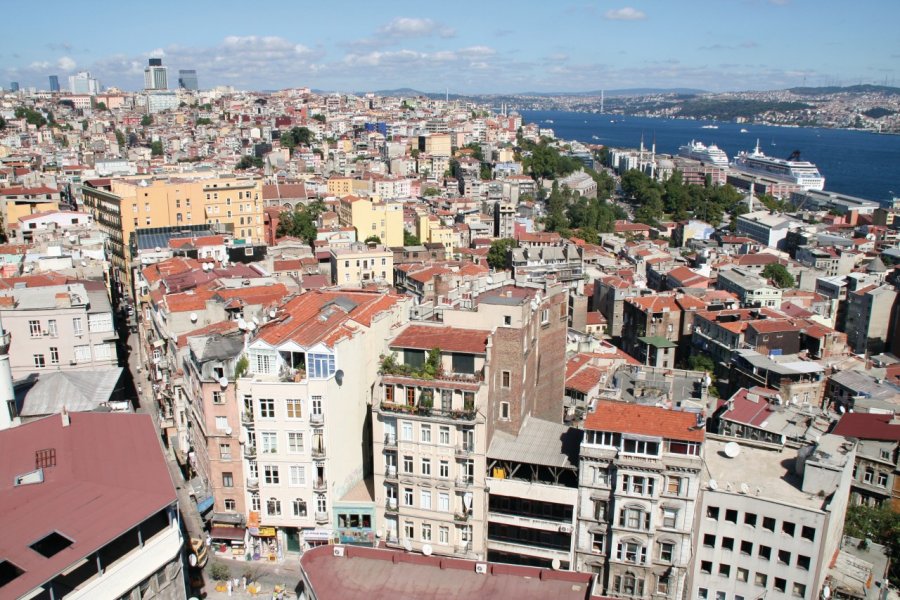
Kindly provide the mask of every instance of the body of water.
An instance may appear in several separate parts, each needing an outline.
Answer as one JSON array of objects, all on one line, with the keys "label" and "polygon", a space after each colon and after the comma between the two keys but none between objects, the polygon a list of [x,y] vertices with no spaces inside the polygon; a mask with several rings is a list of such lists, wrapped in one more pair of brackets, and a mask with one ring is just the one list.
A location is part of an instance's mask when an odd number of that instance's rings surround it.
[{"label": "body of water", "polygon": [[[794,150],[800,150],[802,159],[815,163],[826,181],[826,190],[874,200],[884,200],[900,195],[900,136],[836,129],[784,127],[716,122],[553,111],[522,111],[523,121],[553,129],[558,138],[616,147],[638,148],[642,134],[647,150],[655,138],[657,153],[677,154],[679,147],[693,140],[716,145],[727,153],[730,161],[739,151],[751,151],[759,138],[760,149],[767,155],[786,159]],[[716,125],[718,129],[703,129],[703,125]]]}]

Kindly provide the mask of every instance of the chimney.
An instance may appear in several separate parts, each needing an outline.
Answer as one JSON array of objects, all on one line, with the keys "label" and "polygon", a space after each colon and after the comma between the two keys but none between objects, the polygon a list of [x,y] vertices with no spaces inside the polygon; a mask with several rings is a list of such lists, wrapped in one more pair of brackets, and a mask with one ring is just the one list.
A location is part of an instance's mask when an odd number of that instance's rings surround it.
[{"label": "chimney", "polygon": [[62,422],[62,427],[70,427],[70,417],[67,409],[65,405],[64,405],[60,414]]}]

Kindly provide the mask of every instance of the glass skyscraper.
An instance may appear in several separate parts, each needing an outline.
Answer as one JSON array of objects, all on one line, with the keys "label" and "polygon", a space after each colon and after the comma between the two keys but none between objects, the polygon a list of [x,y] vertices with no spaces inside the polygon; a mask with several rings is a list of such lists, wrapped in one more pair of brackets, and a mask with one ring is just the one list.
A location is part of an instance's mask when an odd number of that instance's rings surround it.
[{"label": "glass skyscraper", "polygon": [[59,80],[57,75],[50,75],[49,80],[50,92],[59,92],[60,90]]},{"label": "glass skyscraper", "polygon": [[180,88],[195,91],[199,90],[199,87],[196,70],[179,70],[179,76],[178,80]]}]

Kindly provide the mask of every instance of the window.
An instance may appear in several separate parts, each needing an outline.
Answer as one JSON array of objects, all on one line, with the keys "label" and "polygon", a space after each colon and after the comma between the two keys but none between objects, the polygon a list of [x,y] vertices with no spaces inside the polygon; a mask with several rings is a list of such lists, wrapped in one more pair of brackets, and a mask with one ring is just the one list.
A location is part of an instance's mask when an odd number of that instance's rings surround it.
[{"label": "window", "polygon": [[505,315],[504,318],[504,325],[506,326],[510,326],[511,324],[512,319],[510,315]]},{"label": "window", "polygon": [[234,499],[225,499],[224,502],[224,506],[225,510],[232,511],[236,510],[236,503]]},{"label": "window", "polygon": [[212,400],[213,404],[223,404],[224,402],[224,398],[222,392],[215,389],[212,393]]},{"label": "window", "polygon": [[232,456],[231,455],[231,444],[226,442],[219,444],[219,448],[220,458],[223,460],[231,460]]},{"label": "window", "polygon": [[792,587],[792,595],[796,597],[802,598],[806,598],[806,586],[802,584],[798,583],[794,583]]},{"label": "window", "polygon": [[423,523],[421,530],[421,537],[422,541],[426,542],[430,542],[432,539],[432,528],[431,524]]},{"label": "window", "polygon": [[286,399],[285,402],[286,408],[287,418],[293,419],[297,419],[302,418],[301,401],[300,399]]},{"label": "window", "polygon": [[592,541],[591,552],[601,554],[605,551],[605,535],[602,533],[592,533]]},{"label": "window", "polygon": [[778,563],[786,565],[790,565],[791,557],[790,552],[783,550],[779,550],[777,555],[778,557]]},{"label": "window", "polygon": [[306,483],[305,470],[305,466],[301,465],[291,465],[289,469],[289,485],[294,486],[304,486]]},{"label": "window", "polygon": [[264,468],[264,480],[266,484],[272,484],[276,485],[280,483],[279,467],[275,465],[265,465]]},{"label": "window", "polygon": [[653,441],[623,438],[622,452],[630,454],[638,454],[655,456],[659,456],[659,442]]},{"label": "window", "polygon": [[82,363],[91,361],[91,355],[90,346],[86,345],[76,345],[74,347],[75,359],[76,363]]},{"label": "window", "polygon": [[734,538],[728,537],[723,537],[721,541],[721,547],[723,550],[732,551],[734,550]]},{"label": "window", "polygon": [[757,515],[754,513],[744,513],[744,524],[755,528],[757,521]]},{"label": "window", "polygon": [[749,570],[744,568],[739,567],[736,571],[736,577],[737,581],[742,582],[748,582],[749,576]]},{"label": "window", "polygon": [[718,520],[719,516],[719,507],[709,506],[708,505],[706,513],[707,518]]},{"label": "window", "polygon": [[288,452],[293,453],[302,453],[304,449],[303,432],[287,432],[288,444]]},{"label": "window", "polygon": [[754,582],[756,586],[762,587],[766,587],[767,583],[767,574],[756,572]]},{"label": "window", "polygon": [[259,434],[261,442],[261,450],[263,454],[274,454],[278,452],[277,445],[277,432],[260,432]]},{"label": "window", "polygon": [[275,403],[274,399],[260,399],[259,404],[260,418],[275,418]]},{"label": "window", "polygon": [[58,347],[50,347],[50,363],[55,365],[59,364],[59,352]]},{"label": "window", "polygon": [[698,599],[701,600],[707,600],[708,598],[708,590],[705,588],[699,588],[698,591]]},{"label": "window", "polygon": [[888,480],[888,476],[886,472],[879,471],[877,474],[877,485],[880,487],[886,487]]},{"label": "window", "polygon": [[660,542],[659,547],[659,559],[664,562],[671,563],[674,559],[675,544],[671,542]]},{"label": "window", "polygon": [[712,562],[710,561],[701,561],[701,572],[705,574],[711,574],[712,572]]},{"label": "window", "polygon": [[420,466],[421,468],[421,475],[426,476],[431,476],[431,458],[422,458]]},{"label": "window", "polygon": [[413,492],[412,488],[404,488],[404,506],[413,506]]},{"label": "window", "polygon": [[779,592],[784,593],[787,587],[787,583],[785,579],[777,577],[774,580],[774,589]]},{"label": "window", "polygon": [[656,593],[667,595],[669,592],[670,584],[670,580],[668,576],[659,575],[657,578]]},{"label": "window", "polygon": [[624,508],[620,514],[619,526],[634,529],[640,529],[645,530],[650,528],[650,514],[639,508]]},{"label": "window", "polygon": [[654,491],[654,479],[649,477],[629,475],[630,474],[624,474],[622,482],[622,488],[625,492],[638,495],[647,495],[652,496]]},{"label": "window", "polygon": [[719,576],[724,577],[730,577],[730,565],[722,563],[723,564],[719,564],[719,568],[718,572]]},{"label": "window", "polygon": [[763,545],[760,545],[758,551],[758,555],[761,559],[766,560],[771,560],[771,547]]},{"label": "window", "polygon": [[44,368],[46,365],[45,358],[43,354],[34,354],[33,356],[34,364],[35,368]]},{"label": "window", "polygon": [[438,495],[438,510],[445,512],[450,512],[450,501],[449,494],[445,492],[440,492]]},{"label": "window", "polygon": [[638,542],[634,541],[626,541],[624,542],[620,542],[617,546],[617,559],[621,561],[629,562],[637,564],[644,564],[646,561],[646,548]]},{"label": "window", "polygon": [[542,310],[541,315],[541,324],[545,324],[549,323],[549,309],[544,309]]},{"label": "window", "polygon": [[223,487],[230,488],[234,486],[233,474],[230,472],[223,472],[222,477]]},{"label": "window", "polygon": [[748,555],[752,555],[753,549],[753,542],[745,540],[741,541],[740,550],[741,554]]},{"label": "window", "polygon": [[431,443],[431,426],[422,424],[420,430],[420,439],[421,443]]},{"label": "window", "polygon": [[449,528],[445,526],[441,526],[439,529],[439,543],[443,545],[449,545]]},{"label": "window", "polygon": [[510,420],[510,406],[509,402],[500,402],[500,420]]},{"label": "window", "polygon": [[769,531],[774,533],[775,529],[776,521],[774,518],[768,517],[763,517],[763,528]]},{"label": "window", "polygon": [[403,473],[408,474],[413,474],[413,457],[409,455],[405,455],[403,458]]},{"label": "window", "polygon": [[605,522],[608,508],[608,502],[601,500],[594,500],[594,510],[593,515],[596,520]]},{"label": "window", "polygon": [[39,320],[29,320],[29,329],[31,338],[36,338],[41,337],[42,333],[40,322]]},{"label": "window", "polygon": [[58,337],[58,328],[56,319],[48,319],[48,332],[49,336],[54,337]]},{"label": "window", "polygon": [[401,433],[403,441],[412,441],[413,437],[413,427],[412,423],[404,420],[401,424]]},{"label": "window", "polygon": [[307,505],[304,499],[297,498],[292,501],[292,511],[294,517],[307,517]]},{"label": "window", "polygon": [[782,524],[782,533],[792,537],[794,537],[796,525],[792,522],[784,521]]},{"label": "window", "polygon": [[716,591],[716,600],[727,600],[727,593],[724,591]]},{"label": "window", "polygon": [[277,498],[271,497],[267,502],[267,514],[270,516],[281,516],[281,502]]},{"label": "window", "polygon": [[801,555],[797,555],[797,560],[796,564],[798,569],[809,571],[811,560],[809,556]]},{"label": "window", "polygon": [[449,462],[445,460],[441,460],[439,466],[439,477],[444,479],[448,479],[450,475],[449,474]]},{"label": "window", "polygon": [[623,575],[616,575],[614,582],[614,587],[617,592],[624,595],[635,596],[643,596],[643,579],[638,579],[634,573],[627,572]]},{"label": "window", "polygon": [[420,508],[425,509],[431,509],[431,502],[432,500],[431,491],[427,490],[420,490]]},{"label": "window", "polygon": [[726,510],[725,519],[727,521],[736,524],[738,519],[738,510],[728,509]]},{"label": "window", "polygon": [[675,528],[677,523],[678,510],[673,508],[668,508],[664,507],[662,510],[662,526],[669,528]]},{"label": "window", "polygon": [[716,536],[713,534],[704,534],[703,543],[704,547],[714,548],[716,543]]},{"label": "window", "polygon": [[510,371],[504,369],[501,373],[501,387],[505,388],[509,388],[511,384],[511,378]]},{"label": "window", "polygon": [[318,395],[314,396],[311,396],[311,415],[319,416],[322,415],[322,396]]},{"label": "window", "polygon": [[93,346],[95,359],[99,360],[112,358],[112,346],[108,344],[103,343],[99,344],[96,344]]},{"label": "window", "polygon": [[815,533],[816,533],[814,528],[809,526],[803,526],[801,532],[801,537],[807,540],[811,541],[815,541]]},{"label": "window", "polygon": [[405,521],[404,524],[404,536],[408,539],[414,539],[414,524],[410,521]]},{"label": "window", "polygon": [[215,416],[215,425],[217,430],[222,431],[227,430],[229,426],[227,417],[223,416]]},{"label": "window", "polygon": [[313,378],[327,378],[334,374],[335,370],[335,360],[334,355],[328,354],[308,354],[309,376]]},{"label": "window", "polygon": [[682,495],[686,482],[684,478],[680,477],[676,477],[670,476],[667,480],[666,493],[673,495],[678,496]]},{"label": "window", "polygon": [[443,445],[450,445],[450,428],[447,426],[439,426],[439,443]]}]

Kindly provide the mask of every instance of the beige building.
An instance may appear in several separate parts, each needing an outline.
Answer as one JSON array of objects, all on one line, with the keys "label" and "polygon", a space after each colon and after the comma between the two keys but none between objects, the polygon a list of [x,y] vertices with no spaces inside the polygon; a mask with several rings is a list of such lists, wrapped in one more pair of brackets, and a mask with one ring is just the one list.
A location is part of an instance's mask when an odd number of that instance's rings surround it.
[{"label": "beige building", "polygon": [[333,284],[348,287],[359,287],[366,284],[376,283],[393,286],[394,279],[393,266],[393,252],[383,245],[354,243],[344,247],[334,247],[330,249],[331,277]]},{"label": "beige building", "polygon": [[94,186],[89,182],[82,187],[84,204],[109,240],[111,260],[126,280],[130,259],[131,234],[138,229],[187,225],[208,224],[250,244],[264,239],[262,181],[250,178],[224,177],[205,179],[172,178],[133,178],[112,180],[106,188]]},{"label": "beige building", "polygon": [[417,235],[423,243],[438,243],[444,246],[446,256],[451,256],[456,248],[459,246],[459,236],[456,230],[451,227],[442,224],[439,218],[433,215],[424,214],[418,216],[417,227]]},{"label": "beige building", "polygon": [[20,378],[34,372],[66,370],[96,370],[118,366],[114,317],[105,289],[89,292],[82,283],[42,287],[9,289],[0,292],[0,318],[4,328],[12,337],[10,360],[13,377]]},{"label": "beige building", "polygon": [[377,236],[386,247],[403,247],[403,205],[399,202],[387,202],[367,197],[359,197],[352,195],[345,195],[340,200],[337,207],[338,216],[341,224],[354,227],[357,232],[357,240],[362,242],[371,236]]}]

